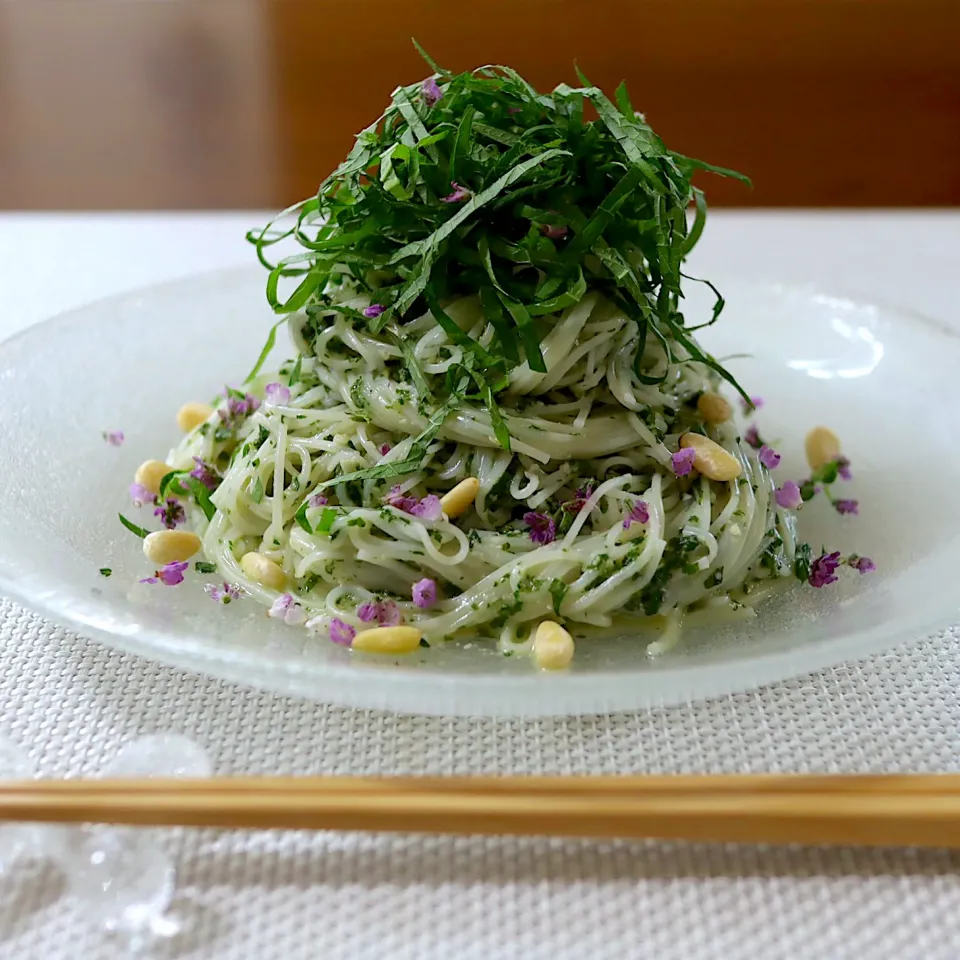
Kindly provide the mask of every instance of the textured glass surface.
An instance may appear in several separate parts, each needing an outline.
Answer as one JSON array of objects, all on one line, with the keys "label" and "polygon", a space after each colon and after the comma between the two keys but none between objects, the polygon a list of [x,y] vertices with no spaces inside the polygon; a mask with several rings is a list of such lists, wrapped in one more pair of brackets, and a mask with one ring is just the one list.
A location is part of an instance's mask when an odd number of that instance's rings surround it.
[{"label": "textured glass surface", "polygon": [[[418,712],[503,715],[589,713],[667,703],[743,689],[880,650],[946,623],[958,610],[957,564],[960,559],[960,502],[952,490],[960,471],[953,383],[960,361],[958,336],[920,317],[802,289],[728,281],[720,283],[729,303],[720,323],[700,336],[716,355],[752,354],[729,363],[750,391],[767,399],[758,419],[761,431],[785,455],[777,473],[783,478],[803,476],[802,440],[808,427],[825,422],[841,435],[856,477],[849,494],[861,500],[860,518],[839,518],[822,502],[805,507],[800,529],[810,542],[871,555],[880,569],[868,577],[849,576],[829,591],[795,590],[762,608],[757,620],[734,627],[692,632],[678,650],[651,663],[636,636],[579,645],[574,667],[567,675],[540,675],[522,658],[503,659],[484,643],[428,650],[397,663],[364,660],[324,640],[270,621],[252,601],[220,606],[205,598],[197,575],[176,589],[142,587],[136,580],[150,571],[137,540],[118,525],[117,510],[130,510],[126,489],[140,461],[164,454],[179,438],[173,414],[185,400],[204,400],[245,376],[273,320],[263,300],[263,274],[246,270],[205,276],[105,301],[39,325],[0,346],[0,467],[6,482],[0,504],[0,587],[51,618],[119,647],[173,664],[246,683],[341,704]],[[695,287],[687,312],[691,323],[708,314],[708,304]],[[124,429],[127,443],[117,449],[104,443],[101,431]]]}]

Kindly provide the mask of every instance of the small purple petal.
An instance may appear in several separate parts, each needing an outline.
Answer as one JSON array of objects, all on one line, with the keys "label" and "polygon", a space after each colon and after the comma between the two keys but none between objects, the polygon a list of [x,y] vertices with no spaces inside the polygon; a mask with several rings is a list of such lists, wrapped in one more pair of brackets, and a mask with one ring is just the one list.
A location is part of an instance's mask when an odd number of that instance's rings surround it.
[{"label": "small purple petal", "polygon": [[220,586],[208,583],[204,586],[204,590],[210,598],[216,602],[227,604],[232,601],[240,599],[242,595],[241,589],[236,585],[225,582]]},{"label": "small purple petal", "polygon": [[849,481],[854,478],[850,469],[850,460],[844,456],[840,456],[837,460],[838,474],[843,481]]},{"label": "small purple petal", "polygon": [[157,500],[155,495],[145,487],[138,483],[132,483],[129,488],[129,494],[134,506],[139,508],[147,504],[156,504]]},{"label": "small purple petal", "polygon": [[426,609],[434,605],[437,599],[437,586],[435,581],[429,578],[425,578],[413,584],[412,589],[412,598],[417,607]]},{"label": "small purple petal", "polygon": [[545,514],[531,511],[524,514],[523,520],[530,529],[529,536],[534,543],[545,545],[553,542],[556,538],[556,527],[554,521]]},{"label": "small purple petal", "polygon": [[452,191],[451,194],[441,198],[441,202],[448,203],[457,203],[462,202],[470,198],[472,194],[470,190],[460,185],[455,182],[451,182]]},{"label": "small purple petal", "polygon": [[649,510],[647,504],[641,500],[635,502],[632,508],[623,521],[623,529],[627,531],[633,523],[645,524],[649,522]]},{"label": "small purple petal", "polygon": [[190,476],[200,481],[208,490],[214,491],[222,480],[213,467],[198,457],[194,456],[193,458],[195,465],[194,469],[190,471]]},{"label": "small purple petal", "polygon": [[858,515],[859,511],[859,504],[857,500],[853,499],[839,499],[834,502],[834,507],[839,514],[844,515]]},{"label": "small purple petal", "polygon": [[303,610],[291,594],[286,593],[276,599],[268,612],[268,616],[282,620],[286,625],[296,626],[305,622],[306,616]]},{"label": "small purple petal", "polygon": [[185,579],[183,574],[190,564],[187,561],[181,562],[174,562],[166,564],[162,569],[156,572],[156,576],[164,585],[173,586],[180,584]]},{"label": "small purple petal", "polygon": [[112,446],[119,447],[125,442],[125,435],[123,431],[116,431],[106,432],[106,431],[101,434],[105,442]]},{"label": "small purple petal", "polygon": [[392,488],[390,492],[383,500],[384,504],[409,513],[418,502],[417,498],[408,496],[401,492],[401,487],[398,485]]},{"label": "small purple petal", "polygon": [[760,463],[768,469],[773,469],[777,467],[781,460],[781,456],[774,450],[765,444],[763,444],[760,449],[758,457]]},{"label": "small purple petal", "polygon": [[876,565],[871,558],[853,555],[848,558],[847,565],[856,570],[862,575],[876,570]]},{"label": "small purple petal", "polygon": [[378,602],[377,619],[381,626],[395,626],[401,623],[401,614],[398,606],[396,602],[392,600]]},{"label": "small purple petal", "polygon": [[273,382],[266,385],[265,390],[266,401],[274,405],[283,405],[288,403],[291,397],[291,392],[288,387],[277,382]]},{"label": "small purple petal", "polygon": [[443,516],[443,511],[440,499],[437,495],[430,494],[411,506],[408,512],[421,519],[430,522],[435,522],[441,520]]},{"label": "small purple petal", "polygon": [[144,584],[156,584],[159,582],[157,577],[149,577],[147,578],[142,578],[137,582]]},{"label": "small purple petal", "polygon": [[747,414],[760,409],[766,404],[763,398],[759,396],[752,396],[749,403],[745,400],[741,399],[741,404],[745,413]]},{"label": "small purple petal", "polygon": [[696,456],[696,451],[692,448],[683,448],[672,455],[672,466],[674,473],[678,476],[684,476],[690,473],[693,467]]},{"label": "small purple petal", "polygon": [[362,311],[364,317],[371,319],[375,319],[382,315],[387,309],[385,306],[378,304],[371,304]]},{"label": "small purple petal", "polygon": [[815,588],[821,588],[839,580],[834,574],[840,565],[840,551],[829,554],[823,554],[813,562],[808,582]]},{"label": "small purple petal", "polygon": [[182,505],[176,499],[167,499],[165,504],[156,507],[153,515],[159,517],[163,525],[168,529],[173,529],[186,522],[186,514]]},{"label": "small purple petal", "polygon": [[540,229],[545,236],[551,239],[557,239],[565,237],[569,231],[567,225],[541,224]]},{"label": "small purple petal", "polygon": [[358,607],[356,612],[359,619],[364,622],[371,622],[378,619],[377,610],[377,603],[373,602],[365,602]]},{"label": "small purple petal", "polygon": [[332,642],[344,646],[350,646],[356,634],[355,628],[339,619],[333,619],[330,624],[329,631],[329,635]]},{"label": "small purple petal", "polygon": [[316,494],[309,498],[308,506],[312,508],[317,508],[325,506],[328,504],[328,498],[322,494]]},{"label": "small purple petal", "polygon": [[573,499],[564,503],[563,508],[564,512],[575,514],[581,512],[585,507],[593,491],[593,487],[589,484],[584,487],[578,488],[575,492]]},{"label": "small purple petal", "polygon": [[751,425],[744,433],[744,441],[751,447],[758,450],[764,446],[763,442],[759,435],[758,429],[755,425]]},{"label": "small purple petal", "polygon": [[775,490],[775,500],[780,507],[787,509],[796,510],[802,505],[803,501],[799,485],[795,481],[789,480],[780,487]]},{"label": "small purple petal", "polygon": [[390,452],[391,448],[391,444],[383,443],[379,448],[379,452],[382,456],[386,456]]},{"label": "small purple petal", "polygon": [[444,95],[442,90],[433,76],[423,81],[421,89],[421,95],[424,102],[430,107],[434,106]]}]

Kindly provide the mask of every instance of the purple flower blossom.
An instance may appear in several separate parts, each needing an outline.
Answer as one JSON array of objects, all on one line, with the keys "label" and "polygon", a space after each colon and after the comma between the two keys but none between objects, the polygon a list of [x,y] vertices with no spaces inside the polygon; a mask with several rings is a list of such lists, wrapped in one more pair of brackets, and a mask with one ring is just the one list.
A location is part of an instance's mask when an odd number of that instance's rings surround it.
[{"label": "purple flower blossom", "polygon": [[406,512],[410,512],[412,507],[416,505],[419,501],[415,497],[407,496],[401,492],[401,487],[398,485],[392,488],[390,492],[383,499],[384,504]]},{"label": "purple flower blossom", "polygon": [[142,578],[139,583],[154,584],[161,583],[167,586],[174,586],[183,582],[184,578],[184,572],[190,564],[186,561],[168,563],[161,569],[154,572],[154,577]]},{"label": "purple flower blossom", "polygon": [[387,309],[385,306],[378,304],[371,304],[362,311],[364,317],[371,319],[375,319],[382,315]]},{"label": "purple flower blossom", "polygon": [[760,449],[758,457],[760,463],[768,469],[773,469],[777,467],[781,460],[781,456],[775,450],[763,443]]},{"label": "purple flower blossom", "polygon": [[315,494],[309,498],[308,506],[312,508],[319,508],[327,505],[329,501],[325,495],[321,494]]},{"label": "purple flower blossom", "polygon": [[780,487],[775,490],[775,500],[780,507],[787,509],[796,510],[802,505],[803,501],[799,485],[795,481],[789,480]]},{"label": "purple flower blossom", "polygon": [[448,195],[441,198],[441,202],[448,203],[458,203],[469,199],[472,195],[471,191],[455,182],[451,182],[452,192]]},{"label": "purple flower blossom", "polygon": [[433,76],[423,81],[421,89],[421,95],[424,102],[430,107],[434,106],[444,95],[442,90]]},{"label": "purple flower blossom", "polygon": [[849,459],[842,455],[837,459],[838,475],[845,481],[850,481],[853,477],[850,467],[850,463]]},{"label": "purple flower blossom", "polygon": [[428,522],[434,522],[442,519],[443,512],[439,496],[432,494],[420,499],[402,494],[400,486],[395,486],[384,499],[384,503],[397,509],[401,510]]},{"label": "purple flower blossom", "polygon": [[593,491],[592,485],[589,484],[576,490],[573,499],[566,501],[563,505],[563,510],[568,513],[576,514],[583,510]]},{"label": "purple flower blossom", "polygon": [[360,605],[357,609],[357,617],[363,622],[371,622],[377,619],[377,603],[368,601]]},{"label": "purple flower blossom", "polygon": [[569,231],[567,225],[544,224],[540,224],[540,231],[547,237],[551,239],[557,239],[565,237]]},{"label": "purple flower blossom", "polygon": [[119,447],[125,442],[125,435],[123,431],[105,431],[101,434],[105,442],[112,446]]},{"label": "purple flower blossom", "polygon": [[386,456],[390,452],[391,448],[390,444],[385,443],[379,446],[379,452],[382,456]]},{"label": "purple flower blossom", "polygon": [[759,450],[765,445],[759,435],[756,425],[752,425],[745,431],[743,439],[750,447]]},{"label": "purple flower blossom", "polygon": [[291,594],[285,593],[276,599],[268,612],[269,617],[280,619],[288,626],[296,626],[304,623],[306,616],[302,608]]},{"label": "purple flower blossom", "polygon": [[766,404],[763,398],[759,396],[754,396],[750,398],[749,404],[745,399],[740,399],[745,415],[760,409]]},{"label": "purple flower blossom", "polygon": [[364,622],[371,622],[375,620],[382,626],[397,626],[401,621],[401,616],[399,608],[395,601],[391,600],[367,602],[357,607],[357,617]]},{"label": "purple flower blossom", "polygon": [[521,112],[522,108],[518,106],[512,106],[507,108],[507,112],[511,115],[515,115]]},{"label": "purple flower blossom", "polygon": [[166,500],[165,504],[157,506],[153,515],[159,517],[163,525],[168,529],[173,529],[186,522],[186,515],[183,506],[179,504],[177,500],[171,498]]},{"label": "purple flower blossom", "polygon": [[437,495],[430,494],[412,506],[409,511],[413,515],[430,522],[435,522],[441,520],[443,516],[443,511],[440,499]]},{"label": "purple flower blossom", "polygon": [[856,555],[851,555],[847,560],[847,565],[856,570],[862,575],[876,570],[876,564],[869,558]]},{"label": "purple flower blossom", "polygon": [[204,586],[204,590],[211,599],[222,604],[227,604],[242,597],[243,593],[237,585],[231,584],[224,582],[221,587],[216,584],[209,583]]},{"label": "purple flower blossom", "polygon": [[645,501],[640,500],[635,502],[629,513],[624,518],[622,526],[624,530],[628,530],[633,523],[645,524],[649,522],[649,510]]},{"label": "purple flower blossom", "polygon": [[839,499],[834,501],[833,505],[837,512],[842,515],[858,515],[859,511],[859,504],[857,500],[853,499]]},{"label": "purple flower blossom", "polygon": [[273,405],[283,405],[288,403],[291,397],[291,392],[288,387],[277,382],[271,382],[265,386],[265,396],[267,402]]},{"label": "purple flower blossom", "polygon": [[529,536],[534,543],[545,545],[553,542],[556,538],[556,527],[554,521],[546,514],[531,511],[524,514],[523,520],[530,529]]},{"label": "purple flower blossom", "polygon": [[329,631],[330,640],[339,645],[346,646],[350,646],[356,634],[355,628],[339,619],[333,619],[330,624]]},{"label": "purple flower blossom", "polygon": [[840,553],[839,551],[829,554],[824,554],[812,562],[808,583],[816,589],[838,581],[835,573],[840,564]]},{"label": "purple flower blossom", "polygon": [[426,609],[434,605],[437,599],[437,586],[435,581],[429,578],[425,578],[413,584],[412,589],[412,598],[417,607]]},{"label": "purple flower blossom", "polygon": [[672,455],[672,466],[674,473],[678,476],[684,476],[690,473],[693,467],[696,456],[694,448],[685,448],[678,451]]},{"label": "purple flower blossom", "polygon": [[195,466],[190,472],[189,476],[195,478],[209,490],[214,491],[222,480],[211,465],[207,463],[199,457],[194,456],[193,459]]},{"label": "purple flower blossom", "polygon": [[227,402],[218,409],[218,414],[223,423],[232,428],[238,426],[241,421],[259,408],[260,404],[258,398],[246,393],[242,398],[237,397],[228,386],[225,390]]},{"label": "purple flower blossom", "polygon": [[157,500],[156,496],[144,486],[138,483],[132,483],[129,488],[129,494],[134,506],[139,508],[147,504],[156,504]]}]

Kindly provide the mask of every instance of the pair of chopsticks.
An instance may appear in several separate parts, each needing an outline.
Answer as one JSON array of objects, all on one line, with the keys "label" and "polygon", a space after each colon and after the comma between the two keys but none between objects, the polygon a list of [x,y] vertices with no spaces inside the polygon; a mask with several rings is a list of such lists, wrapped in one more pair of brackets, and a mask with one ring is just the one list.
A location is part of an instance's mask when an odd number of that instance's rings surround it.
[{"label": "pair of chopsticks", "polygon": [[605,838],[653,838],[774,844],[790,843],[944,847],[960,848],[960,775],[877,775],[857,776],[737,775],[709,776],[434,778],[256,778],[32,781],[0,785],[0,820],[269,829],[322,829],[488,835],[529,835]]}]

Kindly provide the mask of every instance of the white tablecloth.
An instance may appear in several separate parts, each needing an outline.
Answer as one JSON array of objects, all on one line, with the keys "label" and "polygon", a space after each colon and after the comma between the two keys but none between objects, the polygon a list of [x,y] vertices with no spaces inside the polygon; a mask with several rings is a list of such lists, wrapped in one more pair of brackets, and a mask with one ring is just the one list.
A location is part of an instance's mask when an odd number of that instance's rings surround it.
[{"label": "white tablecloth", "polygon": [[[163,957],[242,960],[498,960],[505,957],[556,960],[836,960],[955,960],[960,954],[960,856],[943,852],[778,849],[651,843],[170,831],[162,835],[178,871],[178,911],[187,928],[157,954]],[[179,730],[205,745],[221,773],[602,773],[700,771],[960,771],[960,629],[916,641],[884,656],[740,696],[632,715],[533,722],[418,718],[343,710],[260,694],[120,654],[53,626],[0,599],[0,733],[22,744],[46,775],[93,774],[123,740],[155,730]],[[241,234],[257,215],[208,216],[0,216],[0,338],[69,306],[142,284],[250,259]],[[960,214],[715,214],[698,265],[701,272],[730,270],[798,280],[815,279],[954,321],[955,263],[960,244]],[[83,917],[52,866],[27,861],[0,878],[0,956],[5,960],[103,960],[128,954]]]}]

